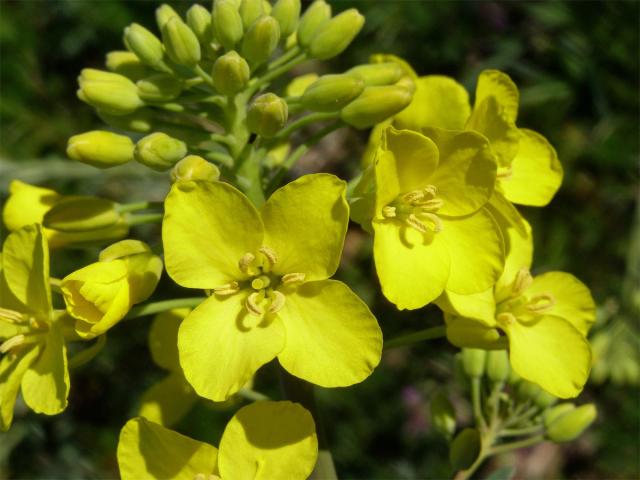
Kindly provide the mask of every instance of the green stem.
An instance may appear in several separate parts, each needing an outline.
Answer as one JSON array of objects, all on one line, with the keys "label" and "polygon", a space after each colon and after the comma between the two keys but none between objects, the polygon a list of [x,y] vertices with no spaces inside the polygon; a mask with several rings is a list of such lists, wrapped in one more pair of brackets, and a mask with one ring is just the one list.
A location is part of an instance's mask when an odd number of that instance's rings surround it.
[{"label": "green stem", "polygon": [[517,425],[529,419],[539,411],[538,406],[532,406],[527,410],[523,413],[513,417],[506,421],[504,425],[505,427],[509,427]]},{"label": "green stem", "polygon": [[309,124],[316,122],[327,120],[337,119],[339,116],[339,112],[316,112],[318,113],[313,113],[300,118],[288,125],[283,129],[272,139],[272,142],[276,144],[290,137],[293,132]]},{"label": "green stem", "polygon": [[266,401],[271,399],[266,395],[251,389],[243,388],[238,391],[238,395],[248,400],[255,401]]},{"label": "green stem", "polygon": [[127,222],[129,226],[152,223],[159,223],[162,221],[164,214],[160,213],[155,213],[151,214],[129,215],[127,218]]},{"label": "green stem", "polygon": [[544,435],[540,434],[526,439],[497,446],[490,449],[487,456],[491,456],[506,453],[517,449],[529,447],[545,441]]},{"label": "green stem", "polygon": [[183,298],[167,300],[157,302],[153,302],[133,307],[125,317],[124,319],[128,320],[144,316],[152,315],[158,313],[178,308],[192,308],[196,307],[206,299],[206,297],[189,297],[187,298]]},{"label": "green stem", "polygon": [[398,337],[388,340],[384,342],[384,350],[387,350],[404,346],[409,346],[423,341],[446,337],[446,326],[438,326],[429,328]]},{"label": "green stem", "polygon": [[471,387],[472,399],[473,411],[476,422],[480,427],[482,431],[486,430],[486,422],[483,415],[482,410],[481,385],[481,377],[473,377],[471,380]]},{"label": "green stem", "polygon": [[294,67],[306,60],[306,55],[302,53],[293,58],[289,61],[269,71],[261,77],[255,78],[254,80],[250,81],[248,91],[251,96],[262,87],[270,83],[274,79],[284,74]]},{"label": "green stem", "polygon": [[544,428],[540,425],[535,425],[533,426],[524,428],[516,429],[506,429],[502,430],[499,434],[500,437],[521,436],[541,433]]},{"label": "green stem", "polygon": [[195,72],[197,73],[199,77],[203,79],[206,84],[214,88],[214,83],[212,77],[206,72],[202,68],[199,64],[194,67]]},{"label": "green stem", "polygon": [[60,279],[53,277],[49,277],[49,283],[52,290],[53,291],[59,294],[62,294],[61,285],[61,279]]},{"label": "green stem", "polygon": [[271,71],[280,66],[288,62],[297,56],[302,50],[296,45],[282,55],[267,66],[267,72]]},{"label": "green stem", "polygon": [[162,208],[163,204],[162,202],[158,202],[144,201],[146,202],[141,202],[124,204],[120,204],[116,205],[116,210],[120,213],[125,213],[154,208]]},{"label": "green stem", "polygon": [[97,337],[96,341],[89,347],[80,351],[68,360],[68,365],[70,369],[75,369],[80,367],[84,365],[93,359],[104,347],[108,336],[104,334]]}]

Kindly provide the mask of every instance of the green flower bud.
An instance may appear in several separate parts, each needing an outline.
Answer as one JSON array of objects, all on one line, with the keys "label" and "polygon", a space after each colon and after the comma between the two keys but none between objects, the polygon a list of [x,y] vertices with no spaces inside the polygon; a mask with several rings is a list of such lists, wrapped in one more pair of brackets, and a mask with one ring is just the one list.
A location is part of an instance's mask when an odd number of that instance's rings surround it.
[{"label": "green flower bud", "polygon": [[539,386],[530,382],[526,381],[521,381],[518,386],[516,394],[517,398],[521,401],[531,400],[532,402],[540,394],[541,390]]},{"label": "green flower bud", "polygon": [[173,17],[168,20],[162,29],[162,38],[167,54],[171,60],[180,65],[191,67],[195,66],[201,60],[201,55],[200,44],[194,32],[179,17]]},{"label": "green flower bud", "polygon": [[375,87],[367,87],[359,97],[344,108],[341,113],[341,118],[347,123],[357,128],[367,128],[382,122],[403,110],[412,101],[412,93],[405,88],[393,86],[377,86]]},{"label": "green flower bud", "polygon": [[548,429],[550,425],[563,415],[576,408],[574,404],[569,402],[564,402],[546,410],[543,415],[543,421],[545,429]]},{"label": "green flower bud", "polygon": [[72,196],[70,197],[64,197],[51,208],[45,215],[42,222],[44,226],[58,231],[70,233],[90,231],[113,226],[123,219],[116,209],[116,204],[109,200],[101,198],[88,196]]},{"label": "green flower bud", "polygon": [[194,155],[189,155],[178,162],[171,171],[171,179],[172,183],[179,181],[197,180],[208,181],[217,181],[220,176],[220,172],[217,166],[207,161],[202,157]]},{"label": "green flower bud", "polygon": [[439,391],[433,397],[430,404],[431,410],[431,415],[432,423],[436,431],[443,435],[445,438],[449,439],[455,431],[456,426],[455,411],[449,399],[443,392]]},{"label": "green flower bud", "polygon": [[347,71],[346,73],[360,76],[364,81],[366,86],[370,86],[391,85],[396,83],[403,75],[403,70],[401,66],[395,63],[380,63],[378,64],[369,64],[356,66]]},{"label": "green flower bud", "polygon": [[362,79],[356,76],[344,74],[339,74],[335,75],[326,75],[321,77],[307,88],[301,98],[301,102],[304,107],[312,111],[327,112],[340,110],[359,96],[364,91],[364,83]]},{"label": "green flower bud", "polygon": [[134,156],[135,160],[157,171],[164,171],[172,167],[187,154],[187,147],[185,143],[166,134],[161,132],[155,132],[145,137],[138,141],[135,147]]},{"label": "green flower bud", "polygon": [[105,64],[109,71],[122,75],[134,81],[149,75],[150,71],[139,59],[134,53],[127,51],[113,51],[108,53],[107,52]]},{"label": "green flower bud", "polygon": [[487,358],[486,367],[487,375],[492,382],[497,383],[502,383],[506,381],[509,375],[510,368],[507,350],[493,350],[488,352],[487,353]]},{"label": "green flower bud", "polygon": [[111,115],[98,109],[97,113],[102,120],[109,125],[124,130],[142,133],[146,133],[152,130],[153,124],[152,120],[154,116],[152,111],[143,108],[136,111],[136,112],[126,115]]},{"label": "green flower bud", "polygon": [[138,96],[144,100],[150,102],[167,102],[178,97],[182,91],[183,83],[173,75],[161,73],[147,77],[137,82]]},{"label": "green flower bud", "polygon": [[514,386],[516,385],[522,380],[519,374],[512,369],[510,369],[509,376],[507,382],[510,385]]},{"label": "green flower bud", "polygon": [[533,402],[542,410],[546,409],[558,401],[557,397],[554,396],[543,390],[542,389]]},{"label": "green flower bud", "polygon": [[288,108],[287,104],[283,99],[272,93],[266,93],[256,98],[248,109],[247,116],[247,125],[250,131],[266,138],[274,137],[280,129],[286,124],[288,116]]},{"label": "green flower bud", "polygon": [[300,20],[297,31],[298,43],[304,48],[308,47],[323,25],[328,22],[331,17],[331,6],[323,0],[315,0],[307,9]]},{"label": "green flower bud", "polygon": [[201,5],[195,4],[187,10],[186,15],[187,24],[195,34],[202,45],[206,44],[211,41],[212,33],[212,18],[211,13]]},{"label": "green flower bud", "polygon": [[301,9],[301,4],[300,0],[278,0],[273,7],[271,15],[276,19],[280,27],[281,36],[285,38],[295,32],[297,27]]},{"label": "green flower bud", "polygon": [[308,73],[294,78],[287,86],[285,89],[285,97],[301,97],[309,86],[315,82],[319,78],[318,74],[314,73]]},{"label": "green flower bud", "polygon": [[242,0],[239,8],[239,12],[242,19],[243,25],[245,32],[253,23],[253,22],[263,15],[265,14],[264,9],[264,4],[263,0]]},{"label": "green flower bud", "polygon": [[355,9],[349,9],[332,18],[321,26],[309,45],[309,53],[312,58],[324,60],[337,56],[346,49],[360,31],[364,23],[364,17]]},{"label": "green flower bud", "polygon": [[160,64],[163,60],[164,52],[161,41],[151,32],[144,27],[136,23],[134,23],[124,29],[124,42],[127,48],[132,52],[145,64],[154,67]]},{"label": "green flower bud", "polygon": [[100,168],[107,168],[127,163],[133,159],[134,145],[132,141],[129,137],[106,131],[95,130],[73,136],[69,139],[66,152],[71,159]]},{"label": "green flower bud", "polygon": [[83,69],[78,80],[79,84],[78,97],[87,104],[111,114],[116,115],[122,115],[132,113],[140,107],[144,105],[137,93],[137,87],[131,80],[119,74],[93,69]]},{"label": "green flower bud", "polygon": [[479,378],[484,374],[487,354],[486,350],[466,348],[462,350],[462,356],[463,368],[466,375],[471,378]]},{"label": "green flower bud", "polygon": [[239,55],[236,51],[230,51],[217,59],[214,64],[213,69],[212,76],[215,88],[221,93],[225,95],[233,95],[241,91],[247,86],[250,76],[250,70],[246,60]]},{"label": "green flower bud", "polygon": [[216,37],[226,50],[233,50],[235,46],[242,38],[244,30],[242,20],[236,4],[233,0],[216,0],[213,11],[213,24]]},{"label": "green flower bud", "polygon": [[252,24],[246,33],[242,45],[242,56],[247,59],[248,63],[253,66],[259,65],[268,60],[276,48],[280,38],[280,29],[277,21],[272,16],[262,16]]},{"label": "green flower bud", "polygon": [[157,8],[155,12],[156,22],[160,31],[161,31],[171,18],[176,18],[180,19],[180,17],[176,11],[172,7],[167,4],[163,4]]},{"label": "green flower bud", "polygon": [[481,443],[480,433],[476,429],[470,428],[465,428],[455,437],[450,446],[450,450],[449,454],[451,464],[454,470],[464,470],[469,468],[475,461],[480,453]]},{"label": "green flower bud", "polygon": [[572,441],[582,434],[593,422],[598,414],[594,404],[587,404],[568,411],[560,416],[548,426],[546,433],[546,437],[550,440],[559,443]]}]

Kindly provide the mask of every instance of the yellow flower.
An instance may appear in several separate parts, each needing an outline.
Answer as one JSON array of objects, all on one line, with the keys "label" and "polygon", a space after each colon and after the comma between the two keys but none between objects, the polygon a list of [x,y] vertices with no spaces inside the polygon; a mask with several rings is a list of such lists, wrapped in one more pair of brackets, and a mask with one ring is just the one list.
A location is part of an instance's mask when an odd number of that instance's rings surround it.
[{"label": "yellow flower", "polygon": [[162,259],[151,253],[151,249],[144,243],[136,240],[123,240],[108,247],[100,253],[99,261],[82,268],[66,276],[60,284],[68,312],[76,319],[75,329],[80,338],[89,339],[104,333],[122,319],[129,311],[133,305],[144,301],[152,294],[159,280],[162,270]]},{"label": "yellow flower", "polygon": [[259,367],[277,357],[281,365],[294,375],[324,387],[347,386],[364,380],[379,362],[382,348],[382,334],[375,318],[364,303],[343,283],[329,279],[338,267],[348,222],[348,206],[345,200],[345,184],[333,175],[315,174],[302,177],[276,191],[259,211],[251,204],[246,196],[228,184],[220,182],[180,181],[174,184],[166,200],[163,227],[163,239],[167,272],[179,285],[208,290],[213,294],[183,320],[178,337],[180,361],[186,377],[199,395],[215,401],[223,401],[241,388]]},{"label": "yellow flower", "polygon": [[49,281],[49,253],[46,239],[39,224],[25,227],[9,235],[4,243],[0,261],[0,352],[3,356],[0,360],[0,430],[7,430],[12,423],[14,406],[19,389],[21,390],[24,401],[34,412],[54,415],[66,409],[69,387],[69,377],[63,331],[64,312],[53,311]]},{"label": "yellow flower", "polygon": [[299,405],[286,401],[276,402],[266,401],[251,404],[239,410],[226,426],[218,449],[207,443],[197,441],[142,418],[131,419],[121,430],[117,453],[122,480],[134,480],[151,478],[181,480],[212,480],[249,479],[262,480],[283,479],[296,480],[309,478],[317,459],[318,448],[314,421],[309,412]]}]

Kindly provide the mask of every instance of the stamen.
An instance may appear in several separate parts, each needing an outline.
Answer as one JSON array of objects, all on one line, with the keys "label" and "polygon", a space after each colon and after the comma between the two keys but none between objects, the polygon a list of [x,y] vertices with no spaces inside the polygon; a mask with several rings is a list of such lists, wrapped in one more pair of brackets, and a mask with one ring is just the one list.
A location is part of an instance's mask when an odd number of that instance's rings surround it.
[{"label": "stamen", "polygon": [[497,171],[496,177],[499,179],[506,179],[511,177],[513,173],[512,166],[507,166],[509,167],[499,167]]},{"label": "stamen", "polygon": [[239,267],[242,272],[248,275],[252,275],[253,272],[251,268],[253,263],[255,259],[255,255],[251,253],[246,253],[239,259]]},{"label": "stamen", "polygon": [[428,230],[426,226],[419,220],[415,214],[410,214],[405,220],[408,225],[422,233],[427,233]]},{"label": "stamen", "polygon": [[432,197],[436,197],[437,193],[437,187],[434,185],[429,185],[423,189],[426,195],[430,195]]},{"label": "stamen", "polygon": [[256,290],[260,290],[266,288],[270,285],[271,281],[270,280],[266,275],[263,275],[253,279],[251,283],[252,288]]},{"label": "stamen", "polygon": [[303,283],[306,277],[307,276],[303,273],[289,273],[282,276],[281,281],[284,284]]},{"label": "stamen", "polygon": [[16,311],[8,309],[2,308],[0,306],[0,319],[10,323],[16,323],[14,324],[24,323],[26,319],[24,315]]},{"label": "stamen", "polygon": [[422,219],[428,219],[433,226],[431,230],[435,233],[439,233],[443,227],[441,219],[436,215],[432,213],[424,211],[419,211],[416,216]]},{"label": "stamen", "polygon": [[414,190],[404,194],[402,197],[402,202],[410,204],[414,204],[424,199],[426,193],[422,190]]},{"label": "stamen", "polygon": [[238,282],[234,281],[231,282],[212,289],[213,293],[217,295],[224,296],[231,295],[237,293],[240,289]]},{"label": "stamen", "polygon": [[554,296],[550,294],[541,294],[531,298],[528,303],[526,307],[528,311],[532,312],[541,313],[550,309],[556,304],[556,300]]},{"label": "stamen", "polygon": [[532,283],[533,279],[528,269],[524,268],[519,270],[513,283],[511,296],[514,297],[520,296]]},{"label": "stamen", "polygon": [[264,246],[259,249],[260,254],[261,252],[267,260],[269,264],[268,266],[263,264],[264,267],[269,267],[264,271],[270,271],[271,268],[277,263],[278,259],[276,252],[272,249],[268,247]]},{"label": "stamen", "polygon": [[276,313],[282,309],[285,303],[285,295],[278,290],[270,292],[269,298],[271,299],[271,303],[268,309],[268,313],[272,314]]},{"label": "stamen", "polygon": [[10,350],[25,343],[26,338],[24,334],[19,334],[10,338],[4,342],[0,346],[0,353],[6,353]]},{"label": "stamen", "polygon": [[248,297],[245,303],[247,310],[252,314],[258,316],[262,316],[264,313],[264,311],[259,304],[265,296],[259,292],[252,292]]},{"label": "stamen", "polygon": [[428,209],[430,211],[436,211],[441,208],[444,204],[443,200],[439,198],[434,198],[432,199],[425,200],[416,203],[416,206],[418,206],[424,209]]},{"label": "stamen", "polygon": [[506,313],[501,313],[496,316],[496,320],[498,324],[504,327],[510,326],[511,325],[518,321],[517,320],[515,316],[511,313],[509,312],[504,312]]},{"label": "stamen", "polygon": [[388,205],[382,208],[382,214],[384,218],[392,218],[396,217],[396,207],[395,207]]}]

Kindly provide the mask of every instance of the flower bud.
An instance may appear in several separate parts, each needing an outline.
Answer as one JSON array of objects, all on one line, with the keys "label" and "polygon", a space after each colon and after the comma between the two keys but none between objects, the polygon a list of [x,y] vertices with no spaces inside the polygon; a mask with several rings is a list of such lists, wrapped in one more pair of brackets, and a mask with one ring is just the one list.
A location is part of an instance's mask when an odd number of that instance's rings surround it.
[{"label": "flower bud", "polygon": [[546,409],[558,401],[557,397],[554,396],[543,390],[535,397],[534,401],[535,405],[539,407],[542,411]]},{"label": "flower bud", "polygon": [[150,73],[148,68],[144,65],[134,53],[127,51],[113,51],[108,53],[107,52],[105,64],[109,71],[125,76],[131,80],[136,81],[146,76]]},{"label": "flower bud", "polygon": [[573,410],[576,408],[574,404],[569,402],[564,402],[546,410],[543,415],[543,421],[545,429],[548,429],[550,425],[563,415],[568,412]]},{"label": "flower bud", "polygon": [[401,66],[395,63],[380,63],[376,64],[367,64],[354,67],[345,73],[359,76],[363,79],[366,86],[372,86],[391,85],[396,83],[403,76],[403,70]]},{"label": "flower bud", "polygon": [[107,112],[114,115],[122,115],[134,112],[135,110],[144,105],[141,99],[138,97],[136,85],[129,79],[119,74],[93,69],[83,69],[78,79],[79,83],[78,97],[86,103],[96,108]]},{"label": "flower bud", "polygon": [[69,313],[76,319],[75,326],[76,333],[83,338],[89,339],[104,333],[125,317],[133,305],[147,299],[156,287],[162,271],[162,261],[158,256],[154,255],[145,243],[134,240],[124,240],[109,247],[101,253],[99,261],[74,272],[63,279],[61,283],[61,289]]},{"label": "flower bud", "polygon": [[364,23],[364,18],[357,10],[352,8],[341,13],[322,25],[312,40],[309,45],[309,54],[313,58],[324,60],[337,56],[346,49],[360,31]]},{"label": "flower bud", "polygon": [[302,105],[309,110],[323,112],[339,111],[360,95],[364,89],[364,83],[362,79],[356,76],[344,74],[326,75],[321,77],[307,88],[302,96],[301,101]]},{"label": "flower bud", "polygon": [[253,24],[253,22],[263,15],[265,14],[264,9],[264,4],[263,0],[242,0],[241,4],[240,2],[239,12],[242,19],[243,26],[245,31]]},{"label": "flower bud", "polygon": [[176,18],[180,19],[180,17],[176,11],[172,7],[167,4],[163,4],[157,8],[155,12],[156,22],[160,31],[161,31],[168,21],[172,19],[172,18]]},{"label": "flower bud", "polygon": [[132,52],[144,63],[152,67],[159,65],[163,60],[164,52],[161,41],[151,32],[144,27],[136,23],[134,23],[124,29],[124,42],[127,48]]},{"label": "flower bud", "polygon": [[171,172],[171,179],[172,183],[179,181],[199,180],[206,181],[217,181],[220,176],[220,172],[217,166],[207,161],[202,157],[194,155],[189,155],[181,160],[176,164]]},{"label": "flower bud", "polygon": [[594,404],[587,404],[576,408],[572,409],[561,415],[547,427],[546,436],[549,440],[559,443],[572,441],[582,434],[593,422],[598,414]]},{"label": "flower bud", "polygon": [[479,378],[484,374],[486,361],[487,352],[485,350],[466,348],[462,350],[462,356],[463,368],[466,375],[471,378]]},{"label": "flower bud", "polygon": [[266,138],[273,137],[286,124],[288,116],[288,108],[287,104],[283,99],[272,93],[266,93],[256,98],[248,109],[247,116],[247,125],[250,131]]},{"label": "flower bud", "polygon": [[310,73],[302,75],[296,77],[289,83],[285,89],[285,97],[301,97],[309,86],[315,82],[320,77],[315,73]]},{"label": "flower bud", "polygon": [[187,10],[186,15],[187,24],[195,34],[202,45],[207,44],[212,39],[212,17],[210,12],[202,6],[198,4],[195,4]]},{"label": "flower bud", "polygon": [[64,197],[57,203],[44,215],[42,223],[44,227],[67,233],[88,231],[111,227],[123,220],[116,208],[116,203],[106,199],[88,196],[72,196],[68,197]]},{"label": "flower bud", "polygon": [[367,87],[359,97],[344,108],[341,113],[341,118],[347,123],[357,128],[361,129],[370,127],[381,122],[403,110],[412,101],[412,93],[405,88],[394,86],[378,86],[374,87]]},{"label": "flower bud", "polygon": [[494,350],[487,352],[487,356],[486,367],[487,375],[492,382],[501,384],[506,381],[509,375],[510,368],[507,350]]},{"label": "flower bud", "polygon": [[230,51],[217,59],[214,64],[212,75],[214,85],[217,91],[225,95],[233,95],[243,90],[247,86],[250,76],[250,70],[246,60],[239,55],[236,51]]},{"label": "flower bud", "polygon": [[300,20],[297,31],[298,43],[304,48],[308,47],[313,39],[317,34],[319,30],[324,24],[328,22],[331,17],[331,6],[323,0],[315,0],[306,10]]},{"label": "flower bud", "polygon": [[527,381],[521,381],[518,385],[516,393],[516,397],[521,401],[525,401],[529,400],[533,401],[538,396],[541,391],[540,387],[537,385]]},{"label": "flower bud", "polygon": [[277,21],[272,16],[262,16],[253,23],[245,34],[242,45],[242,56],[247,59],[248,63],[253,66],[259,65],[268,60],[276,48],[280,37],[280,29]]},{"label": "flower bud", "polygon": [[242,39],[243,33],[243,23],[238,8],[233,0],[216,0],[213,11],[213,24],[216,37],[226,50],[233,50],[236,44]]},{"label": "flower bud", "polygon": [[162,28],[162,40],[169,58],[178,64],[190,67],[194,67],[201,60],[201,53],[200,44],[194,32],[178,17],[172,17],[166,22]]},{"label": "flower bud", "polygon": [[148,102],[167,102],[178,97],[182,91],[182,82],[173,75],[160,73],[148,77],[140,80],[136,83],[139,97]]},{"label": "flower bud", "polygon": [[185,143],[162,132],[155,132],[143,138],[137,142],[134,152],[134,157],[136,161],[157,171],[165,171],[172,167],[187,154],[187,147]]},{"label": "flower bud", "polygon": [[297,27],[301,9],[301,4],[300,0],[278,0],[273,7],[271,15],[276,19],[280,27],[281,37],[285,38],[295,32]]},{"label": "flower bud", "polygon": [[132,141],[129,137],[117,134],[107,131],[94,130],[70,137],[66,151],[68,156],[72,159],[99,168],[107,168],[127,163],[133,159],[134,145]]},{"label": "flower bud", "polygon": [[96,111],[100,118],[107,124],[120,129],[130,131],[142,133],[146,133],[152,130],[153,124],[153,114],[150,110],[142,108],[135,112],[127,115],[111,115],[100,110]]},{"label": "flower bud", "polygon": [[475,461],[480,453],[481,445],[481,441],[479,431],[473,428],[465,428],[455,437],[450,446],[450,450],[449,454],[451,464],[454,470],[467,470]]},{"label": "flower bud", "polygon": [[455,411],[449,399],[443,392],[439,391],[433,397],[430,404],[431,410],[431,417],[432,423],[436,431],[443,435],[445,438],[450,439],[455,431],[456,426]]}]

